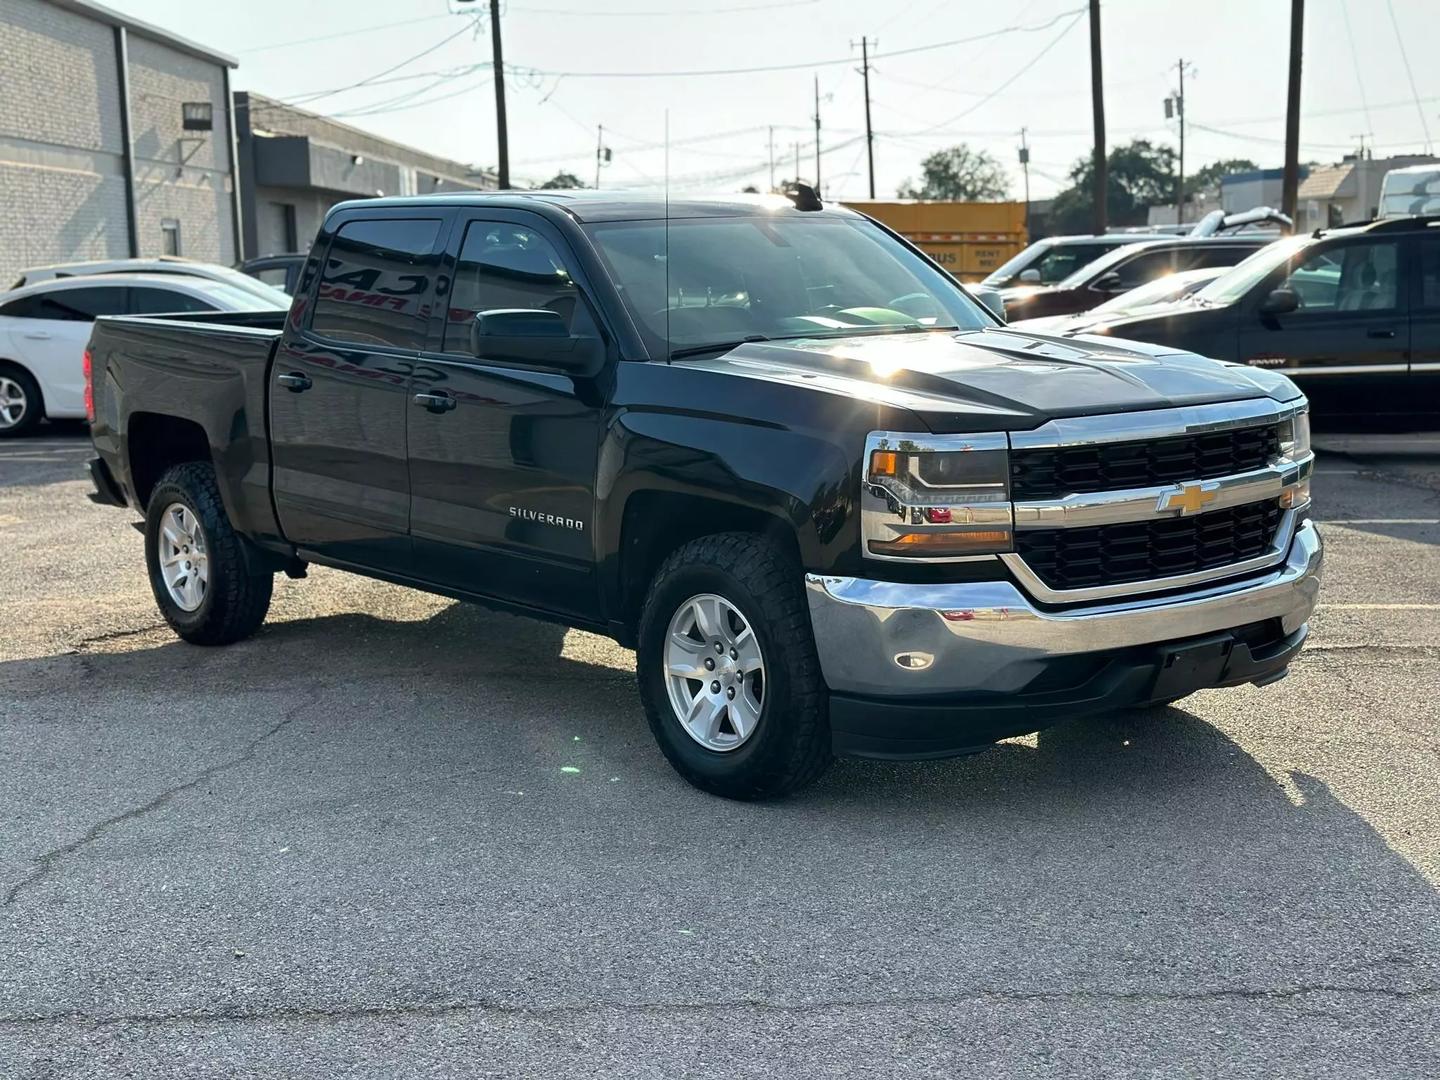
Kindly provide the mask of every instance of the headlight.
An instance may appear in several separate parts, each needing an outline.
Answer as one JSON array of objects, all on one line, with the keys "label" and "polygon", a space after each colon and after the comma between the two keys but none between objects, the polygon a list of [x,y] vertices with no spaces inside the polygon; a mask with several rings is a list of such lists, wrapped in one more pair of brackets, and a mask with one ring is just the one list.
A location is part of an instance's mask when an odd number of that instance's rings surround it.
[{"label": "headlight", "polygon": [[1280,425],[1280,447],[1282,456],[1293,461],[1310,453],[1311,447],[1310,419],[1308,408],[1299,412]]},{"label": "headlight", "polygon": [[1310,420],[1308,409],[1303,409],[1281,424],[1279,434],[1281,456],[1284,461],[1296,463],[1300,468],[1294,481],[1286,486],[1280,497],[1280,505],[1286,509],[1297,509],[1308,505],[1311,499],[1310,476],[1312,467]]},{"label": "headlight", "polygon": [[862,517],[865,556],[912,561],[947,560],[1012,550],[1013,516],[1009,498],[1008,442],[1003,432],[965,436],[935,436],[877,432],[867,439]]}]

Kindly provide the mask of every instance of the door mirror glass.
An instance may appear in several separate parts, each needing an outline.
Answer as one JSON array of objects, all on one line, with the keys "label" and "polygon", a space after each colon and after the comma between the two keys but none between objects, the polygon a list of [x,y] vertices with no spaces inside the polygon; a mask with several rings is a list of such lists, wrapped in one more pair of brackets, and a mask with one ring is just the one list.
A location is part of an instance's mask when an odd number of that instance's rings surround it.
[{"label": "door mirror glass", "polygon": [[1018,278],[1019,283],[1030,285],[1041,284],[1042,280],[1042,275],[1038,269],[1032,268],[1021,272]]},{"label": "door mirror glass", "polygon": [[603,359],[603,348],[599,339],[590,335],[571,335],[560,312],[543,309],[492,309],[477,313],[471,325],[471,350],[477,358],[490,363],[579,376],[594,375]]},{"label": "door mirror glass", "polygon": [[1100,291],[1112,293],[1126,291],[1119,272],[1111,271],[1098,278],[1094,284],[1094,288]]},{"label": "door mirror glass", "polygon": [[969,289],[974,298],[983,305],[1003,323],[1006,321],[1005,302],[1000,290],[982,285],[970,285]]},{"label": "door mirror glass", "polygon": [[1289,288],[1282,287],[1272,290],[1263,300],[1259,309],[1262,314],[1269,315],[1277,315],[1290,313],[1296,311],[1300,306],[1300,298],[1297,292]]}]

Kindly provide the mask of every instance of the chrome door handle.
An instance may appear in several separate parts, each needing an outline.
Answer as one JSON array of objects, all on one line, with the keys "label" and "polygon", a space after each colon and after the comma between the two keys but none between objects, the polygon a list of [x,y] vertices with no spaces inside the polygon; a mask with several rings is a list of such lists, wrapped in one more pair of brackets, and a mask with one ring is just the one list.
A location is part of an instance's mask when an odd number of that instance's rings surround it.
[{"label": "chrome door handle", "polygon": [[413,403],[424,407],[428,410],[437,413],[452,410],[457,406],[456,399],[444,391],[435,393],[423,393],[414,395]]},{"label": "chrome door handle", "polygon": [[1397,335],[1394,329],[1376,329],[1367,330],[1367,337],[1374,339],[1392,339]]},{"label": "chrome door handle", "polygon": [[313,384],[311,379],[302,373],[290,372],[277,375],[277,382],[294,393],[299,393],[309,389]]},{"label": "chrome door handle", "polygon": [[38,340],[50,340],[52,336],[49,332],[42,331],[24,332],[23,337],[27,339]]}]

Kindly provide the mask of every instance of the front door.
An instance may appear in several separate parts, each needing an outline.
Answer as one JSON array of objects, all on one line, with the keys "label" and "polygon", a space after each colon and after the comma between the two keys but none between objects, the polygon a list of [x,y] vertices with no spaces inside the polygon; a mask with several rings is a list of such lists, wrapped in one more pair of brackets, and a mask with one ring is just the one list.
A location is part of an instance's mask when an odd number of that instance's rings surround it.
[{"label": "front door", "polygon": [[321,237],[316,250],[326,252],[323,263],[307,268],[303,292],[309,302],[296,306],[271,368],[270,406],[275,503],[282,531],[306,556],[401,574],[410,572],[409,485],[406,451],[409,376],[427,330],[443,234],[441,214],[362,211],[342,219],[332,238]]},{"label": "front door", "polygon": [[1414,239],[1415,258],[1412,263],[1416,268],[1412,292],[1411,345],[1411,399],[1415,413],[1410,419],[1410,427],[1423,430],[1434,430],[1440,426],[1440,236],[1428,230]]},{"label": "front door", "polygon": [[[1410,406],[1407,401],[1410,329],[1406,291],[1402,286],[1402,245],[1400,239],[1378,237],[1318,246],[1274,280],[1251,294],[1240,316],[1240,361],[1277,370],[1293,378],[1309,398],[1314,421],[1333,430],[1387,427]],[[1264,315],[1257,308],[1273,288],[1290,288],[1301,300],[1298,310],[1280,315]]]},{"label": "front door", "polygon": [[593,616],[598,609],[594,540],[594,486],[602,410],[597,380],[498,366],[471,351],[470,328],[477,312],[498,308],[547,309],[561,313],[573,334],[599,335],[597,323],[560,236],[538,217],[519,211],[494,210],[457,220],[446,262],[454,283],[433,325],[430,350],[419,358],[411,382],[412,401],[407,410],[411,498],[410,524],[417,574],[434,583],[566,615]]}]

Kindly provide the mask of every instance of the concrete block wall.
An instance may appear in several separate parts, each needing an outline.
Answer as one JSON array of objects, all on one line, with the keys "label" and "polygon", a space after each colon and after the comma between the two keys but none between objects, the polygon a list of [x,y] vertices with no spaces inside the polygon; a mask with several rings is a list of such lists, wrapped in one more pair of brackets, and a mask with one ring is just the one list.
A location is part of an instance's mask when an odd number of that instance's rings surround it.
[{"label": "concrete block wall", "polygon": [[125,257],[128,253],[121,138],[119,85],[112,27],[38,0],[0,0],[0,289],[8,286],[23,267],[70,260]]}]

